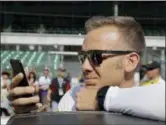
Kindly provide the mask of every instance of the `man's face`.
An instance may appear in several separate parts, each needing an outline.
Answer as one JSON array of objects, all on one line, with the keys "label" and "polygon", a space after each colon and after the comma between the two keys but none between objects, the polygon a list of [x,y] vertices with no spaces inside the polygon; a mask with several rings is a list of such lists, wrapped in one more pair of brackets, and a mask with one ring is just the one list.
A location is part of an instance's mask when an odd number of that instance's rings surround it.
[{"label": "man's face", "polygon": [[65,72],[61,70],[58,70],[57,74],[59,78],[60,77],[64,77],[64,74]]},{"label": "man's face", "polygon": [[158,77],[160,73],[159,68],[158,68],[151,70],[147,71],[147,73],[146,73],[148,78],[151,79]]},{"label": "man's face", "polygon": [[47,76],[48,76],[49,72],[48,70],[44,70],[44,75]]},{"label": "man's face", "polygon": [[[100,87],[108,85],[111,86],[119,86],[122,81],[123,83],[125,76],[125,67],[124,62],[124,55],[118,55],[103,59],[101,64],[98,66],[95,65],[88,60],[87,57],[82,65],[82,69],[85,77],[85,85],[88,87]],[[85,37],[82,48],[83,51],[96,50],[126,50],[126,49],[125,45],[121,43],[122,40],[121,35],[118,31],[116,27],[110,26],[106,26],[108,27],[103,27],[90,31]],[[107,57],[109,55],[116,55],[114,54],[102,54],[103,57]],[[134,70],[134,68],[130,70]]]}]

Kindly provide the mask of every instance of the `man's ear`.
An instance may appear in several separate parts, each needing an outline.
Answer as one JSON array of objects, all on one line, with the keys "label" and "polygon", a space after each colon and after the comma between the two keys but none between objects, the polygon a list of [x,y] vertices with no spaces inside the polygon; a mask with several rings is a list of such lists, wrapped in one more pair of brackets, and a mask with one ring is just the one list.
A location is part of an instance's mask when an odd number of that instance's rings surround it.
[{"label": "man's ear", "polygon": [[125,56],[125,64],[123,65],[125,65],[124,69],[126,72],[130,72],[134,71],[137,67],[140,61],[140,56],[136,53],[134,52]]}]

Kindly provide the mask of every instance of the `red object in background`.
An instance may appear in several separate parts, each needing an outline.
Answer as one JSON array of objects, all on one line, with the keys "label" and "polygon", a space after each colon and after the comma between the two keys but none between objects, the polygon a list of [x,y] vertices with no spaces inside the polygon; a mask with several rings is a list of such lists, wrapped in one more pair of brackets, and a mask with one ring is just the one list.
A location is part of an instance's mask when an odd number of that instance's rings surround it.
[{"label": "red object in background", "polygon": [[66,91],[70,90],[70,83],[68,81],[66,84]]}]

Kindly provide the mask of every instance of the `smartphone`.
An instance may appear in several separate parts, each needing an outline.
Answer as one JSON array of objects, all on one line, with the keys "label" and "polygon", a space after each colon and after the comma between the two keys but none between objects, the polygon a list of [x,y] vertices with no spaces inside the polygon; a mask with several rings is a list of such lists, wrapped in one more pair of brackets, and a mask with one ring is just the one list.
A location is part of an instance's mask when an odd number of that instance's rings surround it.
[{"label": "smartphone", "polygon": [[26,77],[26,75],[22,64],[20,60],[11,59],[10,62],[11,66],[13,70],[13,76],[16,76],[17,74],[22,73],[24,76],[23,80],[19,82],[21,83],[18,84],[18,86],[29,86],[28,81]]},{"label": "smartphone", "polygon": [[[15,76],[20,73],[21,73],[25,76],[24,77],[20,82],[18,85],[18,86],[23,87],[29,86],[29,85],[25,72],[22,64],[20,60],[11,59],[10,62],[13,72],[13,76]],[[24,95],[21,97],[29,97],[33,95],[31,94],[27,94],[29,95]]]}]

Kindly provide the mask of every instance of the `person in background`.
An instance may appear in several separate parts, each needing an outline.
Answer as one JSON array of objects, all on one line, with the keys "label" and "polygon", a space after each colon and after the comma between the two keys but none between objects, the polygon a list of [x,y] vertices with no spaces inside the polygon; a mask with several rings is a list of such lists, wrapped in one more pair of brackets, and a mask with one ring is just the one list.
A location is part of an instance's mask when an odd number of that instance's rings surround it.
[{"label": "person in background", "polygon": [[44,71],[44,75],[39,78],[39,84],[38,82],[40,90],[39,96],[40,94],[40,101],[42,104],[46,104],[47,102],[47,94],[49,87],[51,83],[51,79],[49,75],[49,71],[48,67],[45,67]]},{"label": "person in background", "polygon": [[57,72],[57,77],[53,78],[51,83],[49,93],[51,92],[51,98],[52,104],[51,102],[52,110],[52,111],[56,111],[58,104],[60,100],[63,96],[70,88],[70,80],[66,75],[66,70],[63,68],[59,68]]},{"label": "person in background", "polygon": [[69,72],[65,71],[64,78],[68,83],[71,83],[71,74]]},{"label": "person in background", "polygon": [[81,74],[78,79],[80,85],[83,86],[84,84],[84,78],[83,74]]},{"label": "person in background", "polygon": [[151,62],[146,65],[145,66],[146,70],[146,74],[147,80],[145,80],[145,81],[141,83],[141,86],[149,85],[153,84],[157,84],[164,83],[165,85],[165,80],[161,77],[160,72],[160,63],[157,62],[157,61],[153,61]]},{"label": "person in background", "polygon": [[139,70],[140,78],[140,83],[141,83],[146,80],[146,65],[141,65]]},{"label": "person in background", "polygon": [[7,72],[6,71],[2,72],[1,76],[2,74],[1,81],[1,102],[0,115],[1,115],[1,117],[4,112],[5,116],[10,116],[10,114],[8,110],[9,108],[9,103],[7,99],[7,87],[10,83],[10,78],[9,80],[10,74]]},{"label": "person in background", "polygon": [[29,72],[28,79],[30,85],[34,85],[38,84],[38,83],[35,72]]},{"label": "person in background", "polygon": [[27,65],[24,69],[26,77],[28,78],[29,73],[30,71],[28,66]]}]

